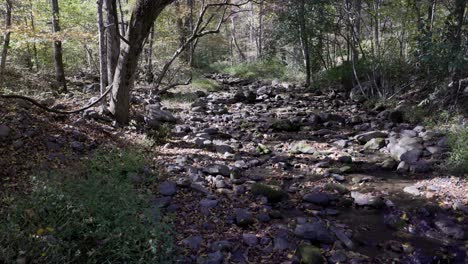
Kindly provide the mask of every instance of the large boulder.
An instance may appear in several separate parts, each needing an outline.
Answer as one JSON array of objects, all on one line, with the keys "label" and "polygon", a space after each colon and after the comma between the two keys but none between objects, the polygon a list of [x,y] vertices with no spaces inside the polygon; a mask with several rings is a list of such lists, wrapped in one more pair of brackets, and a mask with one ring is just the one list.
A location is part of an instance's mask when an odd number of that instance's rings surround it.
[{"label": "large boulder", "polygon": [[294,231],[294,234],[298,237],[316,242],[329,244],[334,243],[335,239],[333,235],[330,231],[325,223],[320,221],[316,221],[318,222],[310,223],[306,223],[297,225]]},{"label": "large boulder", "polygon": [[147,125],[152,128],[156,128],[160,126],[161,124],[166,123],[175,123],[177,120],[173,115],[171,112],[164,110],[160,109],[160,105],[158,104],[153,104],[155,105],[150,105],[146,106],[146,114],[144,117],[144,119]]}]

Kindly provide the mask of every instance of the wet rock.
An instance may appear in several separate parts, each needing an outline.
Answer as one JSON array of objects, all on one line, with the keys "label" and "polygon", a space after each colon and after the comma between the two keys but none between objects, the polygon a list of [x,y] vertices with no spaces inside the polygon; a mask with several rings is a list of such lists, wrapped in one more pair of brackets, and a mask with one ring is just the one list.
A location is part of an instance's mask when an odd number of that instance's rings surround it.
[{"label": "wet rock", "polygon": [[380,131],[370,131],[372,132],[368,132],[360,134],[355,137],[360,143],[364,144],[373,139],[378,138],[386,138],[388,134],[388,133]]},{"label": "wet rock", "polygon": [[244,243],[249,246],[256,246],[258,243],[258,239],[256,235],[255,234],[245,233],[241,235]]},{"label": "wet rock", "polygon": [[284,199],[287,198],[287,193],[283,191],[280,187],[272,185],[268,185],[259,183],[256,183],[252,184],[251,189],[252,194],[256,195],[260,195],[265,197],[269,200],[267,201],[274,203],[279,202]]},{"label": "wet rock", "polygon": [[317,242],[329,244],[334,242],[334,238],[332,234],[328,229],[326,224],[322,222],[318,221],[316,221],[318,222],[301,224],[297,225],[294,231],[295,235],[301,238],[306,239]]},{"label": "wet rock", "polygon": [[313,154],[316,152],[316,148],[311,145],[306,141],[301,141],[294,143],[291,147],[289,152],[293,154]]},{"label": "wet rock", "polygon": [[2,124],[1,126],[0,124],[0,140],[7,138],[10,134],[11,130],[8,126]]},{"label": "wet rock", "polygon": [[193,250],[198,250],[203,240],[202,236],[191,236],[187,238],[183,240],[182,239],[182,244],[187,247]]},{"label": "wet rock", "polygon": [[161,194],[165,196],[171,196],[175,194],[176,192],[176,183],[169,181],[164,181],[159,185],[158,189]]},{"label": "wet rock", "polygon": [[331,202],[332,198],[331,196],[325,193],[319,192],[311,192],[313,193],[309,193],[303,196],[303,201],[316,204],[325,206],[329,204]]},{"label": "wet rock", "polygon": [[347,236],[343,230],[337,227],[333,226],[331,226],[330,229],[335,235],[348,249],[352,249],[354,248],[354,244],[351,239]]},{"label": "wet rock", "polygon": [[319,248],[316,247],[311,245],[300,245],[298,249],[298,254],[301,260],[301,263],[308,264],[321,264],[325,263],[325,261]]},{"label": "wet rock", "polygon": [[380,197],[374,196],[370,194],[365,194],[357,192],[351,192],[351,197],[354,199],[354,203],[357,205],[362,206],[369,206],[373,207],[378,208],[382,207],[384,204],[383,200]]},{"label": "wet rock", "polygon": [[250,212],[246,209],[235,209],[235,218],[237,226],[246,227],[254,223],[255,222],[251,212]]}]

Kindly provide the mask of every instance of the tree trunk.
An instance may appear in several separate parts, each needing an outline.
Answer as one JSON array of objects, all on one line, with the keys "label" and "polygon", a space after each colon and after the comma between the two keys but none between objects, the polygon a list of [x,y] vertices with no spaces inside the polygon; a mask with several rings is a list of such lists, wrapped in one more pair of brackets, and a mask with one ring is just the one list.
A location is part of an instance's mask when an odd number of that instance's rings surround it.
[{"label": "tree trunk", "polygon": [[246,57],[239,45],[237,41],[236,32],[235,18],[233,17],[231,17],[231,37],[234,44],[241,58],[241,61],[246,61]]},{"label": "tree trunk", "polygon": [[153,26],[150,34],[148,48],[147,60],[146,79],[148,83],[152,83],[154,81],[153,66],[153,61],[152,59],[153,55],[154,35],[154,30],[155,32],[154,26]]},{"label": "tree trunk", "polygon": [[2,50],[0,64],[0,84],[3,83],[4,76],[6,64],[6,60],[10,41],[10,29],[12,21],[11,14],[12,16],[12,4],[11,0],[5,0],[5,4],[7,9],[6,11],[5,20],[5,28],[6,30],[4,36],[3,48]]},{"label": "tree trunk", "polygon": [[305,83],[306,87],[309,87],[311,83],[311,72],[310,55],[308,38],[306,30],[305,5],[305,0],[301,0],[301,4],[299,8],[299,25],[300,39],[303,56],[304,63],[306,74],[306,78]]},{"label": "tree trunk", "polygon": [[[64,70],[62,50],[62,42],[59,40],[54,40],[54,63],[56,74],[56,79],[59,87],[61,87],[61,92],[67,92],[66,80]],[[61,31],[60,26],[59,9],[58,0],[51,0],[52,10],[52,25],[54,33]]]},{"label": "tree trunk", "polygon": [[[452,34],[451,39],[452,37],[452,48],[453,60],[456,60],[456,58],[459,54],[461,50],[463,30],[463,26],[467,24],[464,23],[466,4],[466,0],[456,0],[455,7],[453,14],[455,18],[455,23]],[[463,71],[466,75],[466,69],[463,69],[463,66],[459,65],[455,70],[452,76],[453,81],[457,81],[463,77]],[[466,64],[461,64],[464,65]]]},{"label": "tree trunk", "polygon": [[[36,44],[36,40],[34,37],[33,42],[33,50],[34,62],[36,71],[39,71],[39,65],[37,48]],[[30,6],[30,10],[31,28],[34,33],[35,31],[35,23],[33,9],[33,5],[32,0],[29,1]]]},{"label": "tree trunk", "polygon": [[[107,56],[105,36],[105,30],[103,14],[103,0],[97,0],[97,20],[99,39],[99,48],[100,70],[100,87],[101,95],[105,93],[108,82],[107,60]],[[106,107],[106,100],[102,100],[101,111],[105,111]]]},{"label": "tree trunk", "polygon": [[137,0],[133,10],[125,37],[129,43],[122,43],[121,50],[116,70],[114,77],[110,110],[114,115],[118,123],[125,124],[129,123],[130,92],[133,87],[136,69],[139,57],[143,48],[143,44],[149,33],[156,19],[164,8],[174,0]]},{"label": "tree trunk", "polygon": [[125,36],[126,29],[125,24],[124,14],[122,6],[121,0],[118,0],[118,4],[121,18],[120,20],[121,26],[121,36]]},{"label": "tree trunk", "polygon": [[105,14],[104,18],[105,26],[107,52],[107,70],[108,84],[112,83],[119,56],[120,49],[119,24],[117,12],[117,4],[116,0],[103,0],[103,9]]},{"label": "tree trunk", "polygon": [[264,4],[265,3],[261,2],[259,8],[259,13],[258,24],[259,22],[258,29],[258,39],[257,43],[258,51],[257,50],[258,57],[262,58],[263,48],[263,24],[264,8]]}]

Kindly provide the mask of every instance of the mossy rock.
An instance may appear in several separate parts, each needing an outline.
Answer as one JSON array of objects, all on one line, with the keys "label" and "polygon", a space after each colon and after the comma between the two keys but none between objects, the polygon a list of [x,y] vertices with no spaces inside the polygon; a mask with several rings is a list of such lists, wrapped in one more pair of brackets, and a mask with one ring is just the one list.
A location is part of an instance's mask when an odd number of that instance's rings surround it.
[{"label": "mossy rock", "polygon": [[325,261],[319,248],[316,247],[311,245],[300,245],[298,251],[300,259],[301,259],[301,263],[306,264],[320,264],[325,263]]},{"label": "mossy rock", "polygon": [[315,147],[314,147],[306,141],[300,141],[293,144],[292,145],[289,151],[289,153],[294,154],[315,154],[317,151]]},{"label": "mossy rock", "polygon": [[268,201],[271,202],[276,203],[274,202],[279,202],[284,199],[287,198],[287,193],[283,191],[280,187],[272,185],[268,185],[259,183],[255,183],[251,186],[251,190],[254,195],[261,195],[267,197]]},{"label": "mossy rock", "polygon": [[271,150],[266,146],[260,143],[259,143],[256,149],[257,152],[261,154],[270,154],[271,152]]},{"label": "mossy rock", "polygon": [[300,131],[300,126],[297,124],[292,123],[290,120],[276,120],[271,124],[271,129],[272,127],[273,131],[280,132],[296,132]]}]

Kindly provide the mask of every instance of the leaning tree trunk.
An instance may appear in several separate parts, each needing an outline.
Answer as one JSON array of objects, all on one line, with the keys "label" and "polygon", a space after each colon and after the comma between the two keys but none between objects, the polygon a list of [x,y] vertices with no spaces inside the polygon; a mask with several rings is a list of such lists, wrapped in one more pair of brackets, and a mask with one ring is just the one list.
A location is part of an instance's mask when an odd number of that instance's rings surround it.
[{"label": "leaning tree trunk", "polygon": [[6,30],[4,36],[4,40],[0,63],[0,84],[3,82],[4,74],[5,73],[6,61],[8,51],[10,40],[10,29],[12,20],[11,16],[12,10],[12,5],[11,0],[5,0],[6,7],[5,24],[5,28]]},{"label": "leaning tree trunk", "polygon": [[105,15],[104,18],[106,28],[107,64],[107,69],[108,83],[112,83],[119,56],[120,48],[120,44],[117,9],[117,4],[116,0],[103,0],[103,7]]},{"label": "leaning tree trunk", "polygon": [[143,48],[143,44],[149,33],[156,19],[165,7],[175,0],[137,0],[133,10],[125,37],[126,41],[122,45],[118,62],[114,77],[111,101],[110,110],[114,115],[117,122],[121,124],[127,124],[129,121],[130,97],[130,92],[133,86],[136,69],[141,52]]},{"label": "leaning tree trunk", "polygon": [[[54,64],[56,72],[56,79],[59,87],[62,87],[61,92],[67,92],[67,88],[66,83],[64,70],[62,50],[62,42],[59,40],[54,40]],[[58,0],[51,0],[52,10],[52,22],[53,32],[60,32],[60,28],[59,9]]]}]

